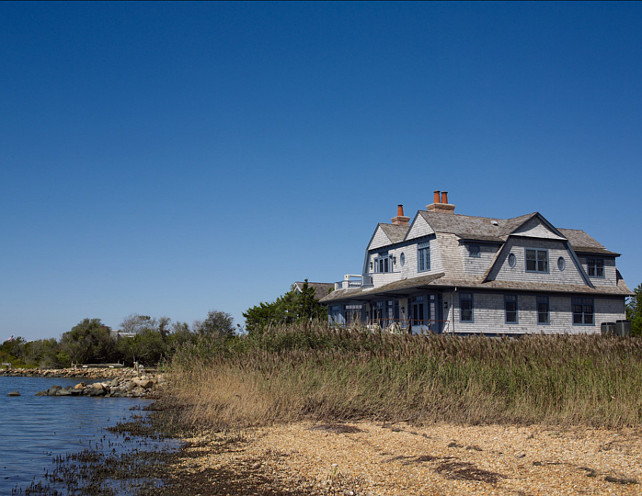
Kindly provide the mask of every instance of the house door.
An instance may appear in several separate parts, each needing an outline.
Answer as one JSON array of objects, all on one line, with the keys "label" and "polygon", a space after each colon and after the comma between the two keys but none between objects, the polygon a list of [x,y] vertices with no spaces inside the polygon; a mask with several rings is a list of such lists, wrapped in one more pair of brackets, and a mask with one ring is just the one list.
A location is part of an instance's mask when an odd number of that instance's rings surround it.
[{"label": "house door", "polygon": [[415,333],[420,332],[424,329],[424,314],[425,302],[423,297],[416,297],[412,299],[411,308],[411,332]]}]

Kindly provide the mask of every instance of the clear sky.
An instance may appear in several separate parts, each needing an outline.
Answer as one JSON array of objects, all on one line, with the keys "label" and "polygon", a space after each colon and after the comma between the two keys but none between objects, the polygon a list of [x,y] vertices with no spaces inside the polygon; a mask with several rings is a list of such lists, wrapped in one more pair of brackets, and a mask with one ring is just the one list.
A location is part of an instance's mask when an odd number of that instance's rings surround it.
[{"label": "clear sky", "polygon": [[631,289],[642,282],[640,199],[642,187],[642,3],[332,3],[0,3],[0,230],[0,341],[14,334],[30,339],[57,337],[88,316],[115,327],[131,312],[192,322],[214,309],[229,312],[243,325],[242,312],[261,301],[273,301],[297,280],[333,282],[361,270],[364,249],[378,222],[389,222],[400,202],[410,217],[431,202],[433,189],[447,190],[457,213],[504,218],[539,211],[557,227],[583,229],[611,250],[622,253],[617,265]]}]

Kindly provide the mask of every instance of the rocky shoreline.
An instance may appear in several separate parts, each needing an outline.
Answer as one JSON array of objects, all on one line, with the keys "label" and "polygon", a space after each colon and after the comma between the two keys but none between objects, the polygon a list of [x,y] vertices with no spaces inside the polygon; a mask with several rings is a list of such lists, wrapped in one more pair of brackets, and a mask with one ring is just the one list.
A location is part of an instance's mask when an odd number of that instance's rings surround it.
[{"label": "rocky shoreline", "polygon": [[0,375],[18,377],[80,378],[92,380],[101,379],[95,382],[80,382],[74,386],[63,387],[58,385],[53,386],[47,390],[38,392],[36,396],[86,396],[99,397],[158,398],[160,391],[167,383],[163,374],[150,371],[143,373],[132,368],[70,368],[68,369],[9,369],[0,371]]}]

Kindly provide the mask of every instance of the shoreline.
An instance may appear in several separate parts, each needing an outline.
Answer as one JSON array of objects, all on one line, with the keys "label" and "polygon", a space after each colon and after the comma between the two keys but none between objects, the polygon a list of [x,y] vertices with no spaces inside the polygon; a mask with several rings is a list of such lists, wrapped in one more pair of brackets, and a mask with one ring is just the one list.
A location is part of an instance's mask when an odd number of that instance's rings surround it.
[{"label": "shoreline", "polygon": [[74,368],[46,369],[10,368],[0,369],[0,376],[21,377],[41,377],[64,378],[110,379],[125,377],[135,377],[139,375],[145,375],[154,376],[158,375],[158,369],[146,369],[138,371],[131,367],[76,367]]},{"label": "shoreline", "polygon": [[[167,384],[164,374],[157,373],[155,369],[149,369],[144,371],[131,368],[111,368],[93,367],[91,368],[44,369],[9,369],[1,372],[0,377],[39,377],[51,379],[81,379],[73,386],[62,387],[56,384],[46,390],[38,392],[36,396],[86,396],[112,398],[120,397],[150,399],[156,399],[160,397],[161,391]],[[8,394],[13,395],[20,392],[16,391]]]},{"label": "shoreline", "polygon": [[[404,422],[384,423],[371,420],[325,421],[299,420],[252,428],[230,428],[221,432],[193,426],[194,433],[170,436],[183,444],[172,453],[138,452],[133,458],[102,460],[114,468],[113,477],[134,482],[143,468],[127,475],[126,464],[145,465],[144,476],[158,481],[154,487],[139,487],[131,494],[169,496],[196,494],[218,496],[280,496],[296,494],[302,496],[451,496],[463,494],[548,496],[585,494],[635,496],[642,490],[642,430],[635,428],[608,429],[548,424],[460,425],[445,422],[419,427]],[[176,428],[181,407],[173,403],[171,392],[162,390],[145,418],[108,428],[135,436],[154,437]],[[93,467],[90,462],[84,465],[69,463],[68,469],[102,472],[105,464]],[[89,373],[105,373],[98,369],[80,369],[82,379]],[[40,376],[53,377],[45,371],[38,371]],[[131,368],[126,374],[135,378],[136,374]],[[122,370],[106,369],[122,375]]]},{"label": "shoreline", "polygon": [[461,426],[446,424],[418,427],[403,423],[388,424],[364,420],[347,423],[322,423],[302,421],[257,428],[232,430],[227,432],[203,432],[191,438],[167,467],[166,490],[160,490],[159,495],[189,494],[191,490],[204,495],[270,495],[293,494],[316,496],[406,496],[475,494],[547,496],[584,494],[633,496],[640,493],[642,478],[642,433],[632,429],[614,430],[536,425],[524,426]]}]

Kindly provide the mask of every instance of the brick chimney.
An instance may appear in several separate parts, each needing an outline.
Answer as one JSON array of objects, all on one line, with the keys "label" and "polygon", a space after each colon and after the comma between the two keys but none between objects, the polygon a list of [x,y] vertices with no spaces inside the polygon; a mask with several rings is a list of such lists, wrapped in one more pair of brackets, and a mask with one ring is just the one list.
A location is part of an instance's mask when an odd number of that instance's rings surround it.
[{"label": "brick chimney", "polygon": [[392,220],[391,218],[392,224],[404,226],[408,226],[410,218],[405,216],[404,217],[403,205],[399,204],[397,208],[397,216],[392,218]]},{"label": "brick chimney", "polygon": [[454,214],[455,206],[454,204],[448,204],[448,192],[444,191],[434,190],[434,202],[426,207],[427,211],[432,212],[445,213]]}]

